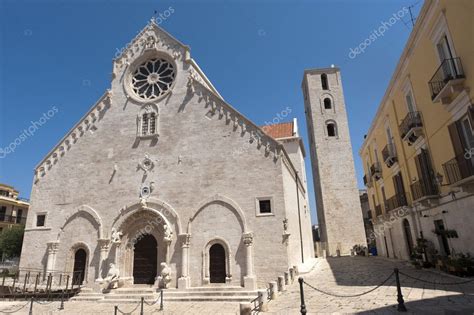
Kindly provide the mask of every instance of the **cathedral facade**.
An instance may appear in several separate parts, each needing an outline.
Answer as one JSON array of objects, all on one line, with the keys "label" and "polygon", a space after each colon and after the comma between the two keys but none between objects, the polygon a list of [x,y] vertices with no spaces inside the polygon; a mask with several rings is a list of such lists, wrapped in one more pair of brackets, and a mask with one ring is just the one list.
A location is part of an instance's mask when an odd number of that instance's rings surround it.
[{"label": "cathedral facade", "polygon": [[81,273],[81,284],[92,287],[108,278],[112,270],[119,276],[121,285],[149,284],[155,286],[184,289],[215,284],[244,287],[253,290],[266,284],[293,267],[310,263],[314,256],[308,195],[304,165],[304,148],[295,122],[260,128],[246,118],[226,102],[191,57],[189,47],[181,43],[151,21],[113,62],[112,86],[36,167],[31,197],[31,207],[26,225],[20,268]]}]

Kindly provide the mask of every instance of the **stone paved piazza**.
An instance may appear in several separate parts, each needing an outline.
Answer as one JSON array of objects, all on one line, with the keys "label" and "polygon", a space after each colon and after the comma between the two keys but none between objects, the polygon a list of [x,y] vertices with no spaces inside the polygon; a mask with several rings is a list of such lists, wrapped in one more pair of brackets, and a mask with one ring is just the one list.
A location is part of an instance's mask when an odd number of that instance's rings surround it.
[{"label": "stone paved piazza", "polygon": [[[349,295],[367,291],[381,283],[397,267],[402,272],[424,280],[442,282],[460,282],[465,279],[440,274],[429,270],[416,270],[407,263],[398,262],[382,258],[348,257],[320,259],[312,271],[304,276],[305,281],[324,291],[332,292],[342,295]],[[472,314],[474,310],[474,282],[462,285],[433,285],[409,279],[401,274],[402,292],[405,299],[405,303],[409,313],[440,314]],[[364,296],[352,298],[340,298],[328,296],[315,291],[307,286],[304,287],[308,314],[339,313],[380,313],[384,314],[397,313],[396,308],[397,301],[395,280],[393,276],[386,285]],[[238,303],[189,302],[169,303],[165,303],[165,311],[159,312],[159,306],[146,306],[144,314],[238,314],[239,307]],[[84,314],[113,314],[113,304],[86,302],[66,302],[64,311],[58,311],[59,302],[55,302],[49,305],[41,305],[35,304],[33,314],[65,314],[69,315]],[[268,304],[269,310],[264,314],[299,314],[299,287],[296,280],[292,285],[288,286],[286,291]],[[26,302],[1,302],[0,311],[14,310]],[[129,304],[119,305],[125,311],[131,310],[136,306]],[[28,314],[28,306],[19,312],[14,314]],[[133,314],[139,314],[139,307]]]}]

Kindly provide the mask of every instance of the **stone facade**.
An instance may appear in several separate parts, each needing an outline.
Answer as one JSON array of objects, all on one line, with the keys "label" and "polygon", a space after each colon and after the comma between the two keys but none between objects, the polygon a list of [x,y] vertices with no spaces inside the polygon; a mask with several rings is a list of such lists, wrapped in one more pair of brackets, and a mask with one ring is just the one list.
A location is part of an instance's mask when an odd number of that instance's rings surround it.
[{"label": "stone facade", "polygon": [[328,255],[349,254],[354,245],[366,245],[366,241],[358,190],[355,173],[353,157],[340,73],[339,68],[329,68],[325,69],[314,69],[305,71],[302,85],[305,102],[305,108],[310,146],[310,150],[317,207],[318,218],[322,247],[326,249]]},{"label": "stone facade", "polygon": [[[156,242],[151,252],[157,257],[147,257],[156,267],[156,286],[167,279],[169,287],[185,288],[206,285],[212,282],[211,264],[215,263],[211,249],[216,244],[225,251],[220,267],[225,271],[225,284],[253,289],[260,287],[302,262],[301,252],[292,249],[302,241],[303,258],[308,262],[314,257],[306,183],[301,181],[296,185],[296,170],[304,170],[302,156],[286,151],[286,146],[269,136],[225,102],[190,56],[189,48],[161,29],[152,21],[126,48],[123,54],[114,60],[111,88],[37,166],[31,196],[31,208],[27,223],[20,267],[70,272],[75,270],[78,249],[86,251],[85,283],[90,286],[107,277],[109,263],[115,263],[124,286],[134,284],[137,276],[135,251],[144,235],[152,235]],[[152,89],[134,89],[136,81],[142,79],[137,71],[154,72],[143,79]],[[271,212],[262,214],[259,202],[263,199],[271,201]],[[149,60],[166,60],[155,64],[158,69],[144,69],[141,65]],[[36,216],[46,214],[45,226],[36,226]],[[303,210],[298,220],[297,194]],[[301,221],[302,240],[297,232]],[[173,70],[161,69],[160,63]],[[164,277],[161,270],[169,267]],[[283,223],[286,218],[288,234]]]}]

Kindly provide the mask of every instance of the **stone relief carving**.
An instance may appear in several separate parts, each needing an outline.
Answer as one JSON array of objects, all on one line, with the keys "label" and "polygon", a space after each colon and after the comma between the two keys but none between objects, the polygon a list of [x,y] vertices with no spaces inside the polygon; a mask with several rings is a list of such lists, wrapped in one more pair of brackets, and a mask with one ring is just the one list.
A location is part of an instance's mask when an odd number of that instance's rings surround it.
[{"label": "stone relief carving", "polygon": [[121,242],[121,238],[123,234],[120,230],[119,232],[115,227],[113,229],[112,227],[111,239],[112,243],[116,244]]},{"label": "stone relief carving", "polygon": [[164,241],[166,242],[170,242],[172,239],[172,235],[173,233],[170,227],[166,224],[165,223],[163,227],[164,229]]}]

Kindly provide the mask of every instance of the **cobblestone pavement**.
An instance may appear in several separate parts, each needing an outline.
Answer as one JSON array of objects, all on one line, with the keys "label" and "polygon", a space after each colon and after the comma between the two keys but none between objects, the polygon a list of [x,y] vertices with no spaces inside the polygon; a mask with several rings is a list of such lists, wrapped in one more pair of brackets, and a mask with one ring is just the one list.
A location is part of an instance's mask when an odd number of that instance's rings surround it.
[{"label": "cobblestone pavement", "polygon": [[[318,263],[310,273],[303,275],[304,280],[318,289],[339,295],[352,295],[362,293],[379,285],[392,273],[394,268],[399,268],[401,272],[429,282],[448,283],[461,282],[466,280],[428,270],[417,270],[406,263],[389,260],[383,258],[349,257],[318,259]],[[421,281],[410,279],[401,273],[400,278],[405,304],[409,313],[424,314],[474,314],[474,282],[461,285],[435,285]],[[306,307],[309,314],[346,313],[358,313],[391,314],[398,313],[396,309],[397,301],[395,279],[393,275],[383,286],[367,294],[357,297],[335,297],[318,292],[306,285],[304,287]],[[174,314],[178,315],[199,314],[238,314],[239,307],[238,303],[206,302],[165,302],[165,311],[159,312],[159,306],[144,306],[144,314]],[[47,305],[34,304],[33,315],[60,314],[74,315],[85,314],[113,314],[114,305],[110,304],[91,302],[65,302],[65,310],[59,311],[59,302],[54,302]],[[300,314],[300,298],[298,281],[294,281],[276,300],[268,302],[268,311],[264,314]],[[13,315],[28,314],[30,305],[23,302],[0,302],[0,312],[14,311],[23,305],[25,306]],[[130,304],[118,305],[123,313],[137,315],[141,313],[139,307],[131,313],[127,313],[134,309],[136,305]]]},{"label": "cobblestone pavement", "polygon": [[[465,279],[443,274],[433,270],[416,270],[410,264],[376,257],[341,257],[339,258],[318,259],[318,263],[311,272],[302,276],[306,282],[321,290],[340,295],[353,295],[365,292],[379,285],[393,272],[394,268],[399,268],[400,272],[427,281],[441,283],[456,283],[466,281]],[[474,282],[461,285],[435,285],[421,281],[411,279],[401,273],[400,278],[405,304],[409,313],[424,314],[474,314]],[[305,303],[308,314],[335,313],[362,313],[385,314],[397,313],[397,296],[395,278],[393,275],[384,285],[374,291],[359,297],[335,297],[318,292],[304,284]],[[268,311],[264,314],[300,314],[300,298],[299,285],[295,278],[295,282],[287,287],[287,291],[279,295],[277,299],[268,303]]]}]

